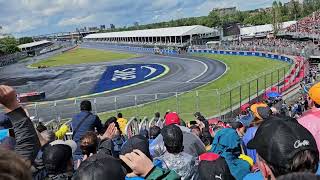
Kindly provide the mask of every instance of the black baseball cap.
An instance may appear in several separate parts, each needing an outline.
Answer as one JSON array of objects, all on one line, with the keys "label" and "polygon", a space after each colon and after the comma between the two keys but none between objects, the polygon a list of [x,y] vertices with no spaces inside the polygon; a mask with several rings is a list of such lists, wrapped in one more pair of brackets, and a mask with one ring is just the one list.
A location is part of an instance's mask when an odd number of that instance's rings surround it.
[{"label": "black baseball cap", "polygon": [[169,147],[181,147],[183,143],[183,134],[180,128],[177,126],[173,124],[172,125],[166,126],[161,130],[161,134],[163,137],[164,144]]},{"label": "black baseball cap", "polygon": [[248,146],[249,149],[256,149],[257,153],[266,161],[272,165],[280,166],[285,168],[288,163],[293,159],[296,154],[302,151],[306,150],[310,150],[315,152],[318,154],[317,144],[312,134],[308,130],[298,123],[294,121],[289,117],[269,117],[268,121],[264,121],[259,127],[253,139],[249,141]]},{"label": "black baseball cap", "polygon": [[120,155],[125,155],[125,154],[133,152],[133,150],[137,149],[144,153],[150,160],[152,160],[149,149],[149,143],[147,138],[141,135],[136,135],[132,137],[124,144],[123,145],[120,152]]},{"label": "black baseball cap", "polygon": [[71,161],[72,157],[72,149],[70,146],[62,144],[57,144],[55,145],[50,145],[44,149],[42,156],[43,162],[49,174],[58,174],[66,172],[67,165],[70,159]]}]

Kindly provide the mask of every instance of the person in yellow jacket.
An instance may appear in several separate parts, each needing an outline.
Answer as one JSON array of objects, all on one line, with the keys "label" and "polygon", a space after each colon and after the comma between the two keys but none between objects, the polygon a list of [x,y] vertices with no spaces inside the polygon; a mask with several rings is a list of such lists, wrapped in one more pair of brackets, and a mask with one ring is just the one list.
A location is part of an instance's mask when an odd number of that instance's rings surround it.
[{"label": "person in yellow jacket", "polygon": [[123,118],[123,117],[122,113],[118,113],[117,117],[117,121],[119,125],[120,129],[122,133],[122,134],[126,134],[125,129],[128,122],[127,119]]},{"label": "person in yellow jacket", "polygon": [[59,140],[63,140],[64,137],[69,130],[69,126],[67,124],[63,124],[59,129],[59,131],[58,129],[55,133],[56,138]]}]

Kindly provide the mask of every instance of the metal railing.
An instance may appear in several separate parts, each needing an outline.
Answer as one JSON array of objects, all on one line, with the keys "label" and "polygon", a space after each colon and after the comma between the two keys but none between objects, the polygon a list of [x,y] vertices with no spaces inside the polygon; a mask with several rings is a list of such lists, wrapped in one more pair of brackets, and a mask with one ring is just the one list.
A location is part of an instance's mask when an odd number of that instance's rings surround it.
[{"label": "metal railing", "polygon": [[[279,89],[284,85],[283,80],[289,68],[288,66],[275,69],[272,71],[261,73],[261,75],[245,80],[243,80],[237,84],[228,87],[222,90],[215,89],[211,90],[198,90],[182,92],[174,92],[151,94],[126,95],[109,97],[102,95],[98,97],[90,98],[85,98],[92,102],[93,109],[93,113],[100,115],[102,120],[104,120],[111,116],[114,116],[117,112],[121,112],[127,117],[135,117],[138,122],[145,117],[153,117],[154,112],[159,112],[163,114],[168,111],[174,111],[179,113],[183,120],[191,120],[193,117],[193,113],[199,111],[208,116],[219,116],[224,119],[227,112],[235,112],[236,110],[235,106],[240,106],[246,102],[253,102],[259,100],[261,94],[275,85]],[[67,120],[80,111],[80,102],[84,99],[80,98],[75,98],[75,99],[59,101],[45,102],[41,102],[25,106],[31,116],[33,116],[37,119],[41,118],[45,121],[59,122]],[[141,120],[145,122],[144,126],[147,127],[147,120]],[[160,122],[153,122],[159,125]]]}]

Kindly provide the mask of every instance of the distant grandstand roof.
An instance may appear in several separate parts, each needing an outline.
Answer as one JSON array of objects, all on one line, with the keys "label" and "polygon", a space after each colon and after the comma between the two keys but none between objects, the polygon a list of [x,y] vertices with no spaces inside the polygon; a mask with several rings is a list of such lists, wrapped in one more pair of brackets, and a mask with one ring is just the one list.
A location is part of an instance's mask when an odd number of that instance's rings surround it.
[{"label": "distant grandstand roof", "polygon": [[184,36],[196,34],[202,34],[211,33],[215,31],[211,28],[199,25],[195,25],[193,26],[189,26],[171,27],[167,28],[151,29],[141,30],[127,31],[117,32],[103,33],[91,34],[85,37],[86,38],[103,38],[124,37],[157,37],[178,36]]},{"label": "distant grandstand roof", "polygon": [[47,40],[41,40],[43,41],[38,41],[30,43],[24,44],[19,45],[18,48],[22,49],[25,48],[29,48],[40,45],[50,43],[52,42]]},{"label": "distant grandstand roof", "polygon": [[[262,25],[249,27],[245,27],[240,29],[240,34],[243,36],[251,36],[256,34],[259,33],[271,32],[273,31],[273,27],[272,24],[265,24],[267,25]],[[282,24],[282,28],[286,28],[290,26],[291,25],[296,23],[296,21],[289,21],[287,22],[283,22]]]}]

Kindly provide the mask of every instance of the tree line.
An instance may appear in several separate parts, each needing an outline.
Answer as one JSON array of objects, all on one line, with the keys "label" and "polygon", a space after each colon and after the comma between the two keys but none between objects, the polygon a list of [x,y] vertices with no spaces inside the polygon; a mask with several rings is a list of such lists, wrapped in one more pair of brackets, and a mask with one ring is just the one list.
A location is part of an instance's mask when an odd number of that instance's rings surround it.
[{"label": "tree line", "polygon": [[16,39],[16,38],[11,36],[7,36],[7,37],[0,38],[0,55],[3,55],[12,54],[16,52],[18,52],[21,50],[18,47],[18,45],[33,42],[33,38],[31,37],[23,37]]},{"label": "tree line", "polygon": [[301,3],[297,0],[292,0],[288,3],[284,4],[279,1],[274,1],[271,8],[260,9],[254,10],[244,11],[236,10],[232,12],[228,13],[222,13],[218,10],[214,9],[206,16],[185,18],[163,22],[142,25],[138,25],[136,21],[133,26],[127,27],[123,27],[113,28],[105,30],[101,30],[101,32],[127,31],[134,30],[150,29],[181,26],[201,25],[209,27],[220,27],[226,24],[233,23],[238,23],[242,25],[251,25],[253,26],[267,24],[272,24],[284,22],[286,21],[297,20],[303,17],[307,16],[320,9],[320,0],[305,0]]}]

